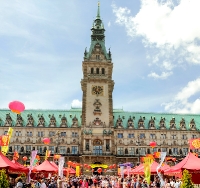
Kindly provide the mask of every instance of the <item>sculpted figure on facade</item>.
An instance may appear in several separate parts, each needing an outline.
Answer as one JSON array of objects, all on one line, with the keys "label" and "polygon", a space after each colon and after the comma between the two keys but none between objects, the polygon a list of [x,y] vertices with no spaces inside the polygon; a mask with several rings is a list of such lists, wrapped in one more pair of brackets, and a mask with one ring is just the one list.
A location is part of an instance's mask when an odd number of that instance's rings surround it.
[{"label": "sculpted figure on facade", "polygon": [[151,119],[149,121],[149,128],[151,129],[155,129],[155,116],[154,119],[151,115]]},{"label": "sculpted figure on facade", "polygon": [[145,128],[144,125],[144,117],[143,119],[140,115],[140,118],[138,122],[138,128],[140,129],[144,129]]},{"label": "sculpted figure on facade", "polygon": [[123,121],[121,117],[119,116],[116,122],[116,128],[123,128]]},{"label": "sculpted figure on facade", "polygon": [[193,117],[190,122],[190,126],[191,130],[196,130],[196,125]]},{"label": "sculpted figure on facade", "polygon": [[180,127],[183,131],[184,130],[186,129],[186,125],[185,120],[183,117],[180,122]]},{"label": "sculpted figure on facade", "polygon": [[53,115],[50,115],[49,113],[50,122],[49,127],[56,127],[56,120],[53,113]]},{"label": "sculpted figure on facade", "polygon": [[67,127],[67,118],[65,116],[65,114],[64,114],[61,119],[61,122],[60,127]]},{"label": "sculpted figure on facade", "polygon": [[23,126],[23,120],[20,114],[17,114],[16,126]]},{"label": "sculpted figure on facade", "polygon": [[72,120],[72,127],[78,127],[78,120],[76,116],[76,114]]},{"label": "sculpted figure on facade", "polygon": [[12,119],[10,115],[10,113],[8,114],[6,114],[6,118],[4,126],[12,126]]},{"label": "sculpted figure on facade", "polygon": [[175,118],[173,117],[170,121],[170,129],[176,129]]},{"label": "sculpted figure on facade", "polygon": [[128,120],[128,128],[134,128],[133,118],[132,120],[131,115]]},{"label": "sculpted figure on facade", "polygon": [[38,115],[39,117],[38,127],[44,127],[45,125],[45,120],[43,116],[44,115]]},{"label": "sculpted figure on facade", "polygon": [[34,120],[32,114],[28,114],[27,116],[28,118],[28,122],[26,126],[33,127],[34,125]]},{"label": "sculpted figure on facade", "polygon": [[166,129],[165,120],[165,118],[161,117],[160,122],[160,129]]}]

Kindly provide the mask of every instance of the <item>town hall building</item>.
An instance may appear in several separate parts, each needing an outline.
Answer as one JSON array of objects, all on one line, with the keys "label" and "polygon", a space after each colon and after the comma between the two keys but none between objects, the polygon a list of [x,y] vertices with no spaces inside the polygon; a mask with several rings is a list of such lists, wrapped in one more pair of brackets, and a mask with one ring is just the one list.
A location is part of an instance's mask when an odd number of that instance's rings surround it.
[{"label": "town hall building", "polygon": [[[200,114],[180,114],[137,112],[128,112],[121,109],[113,109],[113,99],[114,81],[112,78],[114,63],[110,49],[107,50],[105,43],[105,29],[100,16],[100,8],[98,4],[98,9],[97,14],[91,29],[91,39],[90,48],[85,50],[82,65],[83,76],[81,81],[82,99],[82,108],[72,108],[69,110],[26,110],[19,115],[12,113],[10,110],[0,109],[0,127],[1,135],[7,133],[9,126],[14,129],[9,148],[8,156],[12,156],[14,151],[18,151],[21,156],[28,156],[32,150],[38,150],[38,154],[42,157],[47,149],[51,151],[51,158],[55,154],[59,154],[65,157],[65,161],[72,161],[84,164],[104,164],[109,165],[130,162],[135,165],[140,161],[140,157],[159,151],[166,151],[168,156],[176,157],[177,159],[182,158],[188,154],[188,139],[199,137],[200,121]],[[46,137],[51,139],[50,145],[45,145],[42,141]],[[154,148],[150,148],[149,143],[154,140],[158,145]]]}]

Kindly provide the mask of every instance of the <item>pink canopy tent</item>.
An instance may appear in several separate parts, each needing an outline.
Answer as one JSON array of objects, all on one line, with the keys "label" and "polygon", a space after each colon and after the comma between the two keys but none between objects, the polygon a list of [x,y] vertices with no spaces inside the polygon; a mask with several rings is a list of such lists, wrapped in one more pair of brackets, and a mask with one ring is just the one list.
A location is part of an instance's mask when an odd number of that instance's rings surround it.
[{"label": "pink canopy tent", "polygon": [[186,169],[191,173],[192,177],[192,181],[196,184],[200,184],[200,158],[196,157],[194,154],[190,153],[188,153],[188,155],[180,162],[174,166],[169,169],[167,169],[163,172],[167,175],[172,175],[179,174],[185,169]]},{"label": "pink canopy tent", "polygon": [[45,160],[43,163],[37,166],[33,169],[33,171],[40,172],[57,172],[58,170],[58,168],[57,168],[51,164],[48,160]]},{"label": "pink canopy tent", "polygon": [[26,167],[19,163],[15,160],[12,160],[13,163],[21,168],[24,168],[22,169],[27,170],[28,173],[29,169],[29,168]]},{"label": "pink canopy tent", "polygon": [[15,164],[11,161],[5,156],[0,152],[0,169],[4,169],[8,170],[9,173],[17,173],[15,174],[25,173],[28,171],[23,168]]},{"label": "pink canopy tent", "polygon": [[[156,170],[159,164],[158,163],[154,161],[151,166],[151,174],[157,174],[157,171]],[[132,173],[137,174],[144,174],[144,165],[142,164],[143,165],[139,168],[135,169],[136,170]],[[164,170],[170,169],[170,166],[166,164],[165,165],[161,167],[161,171],[166,171]]]}]

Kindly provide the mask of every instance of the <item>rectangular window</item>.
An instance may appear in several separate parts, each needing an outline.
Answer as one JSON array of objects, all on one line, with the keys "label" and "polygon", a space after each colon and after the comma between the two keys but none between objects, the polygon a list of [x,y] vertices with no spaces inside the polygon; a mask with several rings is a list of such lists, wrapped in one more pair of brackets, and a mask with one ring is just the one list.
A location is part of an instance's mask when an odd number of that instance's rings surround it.
[{"label": "rectangular window", "polygon": [[192,135],[193,140],[194,139],[198,137],[196,135]]},{"label": "rectangular window", "polygon": [[72,146],[72,154],[78,154],[78,147],[76,146]]},{"label": "rectangular window", "polygon": [[49,146],[49,152],[50,150],[53,155],[54,153],[54,146]]},{"label": "rectangular window", "polygon": [[162,148],[161,151],[163,152],[167,152],[167,148]]},{"label": "rectangular window", "polygon": [[129,153],[130,155],[134,155],[135,153],[135,148],[134,147],[130,147],[129,149]]},{"label": "rectangular window", "polygon": [[172,154],[174,155],[178,155],[178,148],[172,148]]},{"label": "rectangular window", "polygon": [[166,139],[166,134],[161,134],[161,139]]},{"label": "rectangular window", "polygon": [[51,137],[55,136],[55,132],[54,131],[50,131],[49,134],[50,138]]},{"label": "rectangular window", "polygon": [[78,137],[78,133],[76,132],[72,132],[72,137]]},{"label": "rectangular window", "polygon": [[25,148],[26,148],[26,152],[30,152],[31,150],[31,145],[26,145]]},{"label": "rectangular window", "polygon": [[156,135],[154,134],[150,134],[150,139],[156,139]]},{"label": "rectangular window", "polygon": [[171,135],[172,137],[172,139],[176,139],[176,135]]},{"label": "rectangular window", "polygon": [[156,152],[157,152],[157,148],[152,148],[153,153]]},{"label": "rectangular window", "polygon": [[62,132],[59,134],[63,137],[66,137],[66,132]]},{"label": "rectangular window", "polygon": [[128,136],[128,138],[134,138],[134,134],[133,133],[129,133]]},{"label": "rectangular window", "polygon": [[43,131],[38,131],[38,137],[43,137],[44,136]]},{"label": "rectangular window", "polygon": [[123,155],[124,153],[123,147],[119,147],[117,150],[117,154],[119,155]]},{"label": "rectangular window", "polygon": [[4,135],[7,135],[8,131],[4,131]]},{"label": "rectangular window", "polygon": [[32,132],[27,132],[27,137],[32,137],[33,136]]},{"label": "rectangular window", "polygon": [[118,138],[123,138],[123,133],[118,133]]},{"label": "rectangular window", "polygon": [[38,153],[42,154],[43,152],[43,147],[41,146],[37,146]]},{"label": "rectangular window", "polygon": [[144,139],[145,138],[145,134],[144,133],[140,133],[140,139]]},{"label": "rectangular window", "polygon": [[60,154],[65,154],[66,152],[66,147],[65,146],[61,146],[59,147],[60,151]]},{"label": "rectangular window", "polygon": [[183,148],[183,155],[187,155],[188,153],[188,148]]},{"label": "rectangular window", "polygon": [[21,131],[16,131],[15,134],[15,136],[19,137],[17,136],[22,136]]},{"label": "rectangular window", "polygon": [[183,134],[182,137],[182,139],[186,140],[187,139],[187,135],[185,134]]},{"label": "rectangular window", "polygon": [[19,146],[21,145],[15,145],[14,147],[14,151],[20,152],[21,147]]},{"label": "rectangular window", "polygon": [[145,148],[139,148],[139,151],[140,155],[145,155],[146,153],[146,152]]}]

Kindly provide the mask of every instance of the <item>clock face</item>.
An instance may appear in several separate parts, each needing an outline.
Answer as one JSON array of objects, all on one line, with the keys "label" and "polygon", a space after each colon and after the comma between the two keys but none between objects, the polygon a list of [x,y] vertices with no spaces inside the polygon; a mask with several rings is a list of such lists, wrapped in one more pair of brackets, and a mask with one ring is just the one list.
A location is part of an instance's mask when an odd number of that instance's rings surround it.
[{"label": "clock face", "polygon": [[92,86],[92,94],[95,95],[103,95],[103,86]]}]

